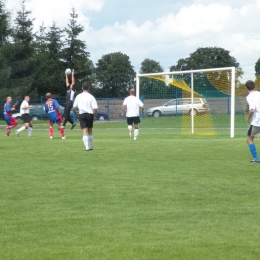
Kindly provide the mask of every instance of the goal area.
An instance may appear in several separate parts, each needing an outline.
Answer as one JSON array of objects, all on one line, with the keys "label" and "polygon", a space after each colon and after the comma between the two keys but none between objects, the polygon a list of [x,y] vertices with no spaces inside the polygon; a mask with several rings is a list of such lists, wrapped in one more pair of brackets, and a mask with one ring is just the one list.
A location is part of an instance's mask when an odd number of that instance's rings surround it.
[{"label": "goal area", "polygon": [[173,134],[194,135],[226,135],[232,138],[238,135],[245,135],[245,131],[247,125],[245,116],[247,112],[246,97],[246,93],[244,85],[239,82],[235,67],[228,67],[224,68],[220,68],[196,70],[155,73],[141,74],[137,74],[136,81],[136,96],[144,100],[145,110],[144,118],[142,120],[142,129],[152,131],[160,130],[169,132]]}]

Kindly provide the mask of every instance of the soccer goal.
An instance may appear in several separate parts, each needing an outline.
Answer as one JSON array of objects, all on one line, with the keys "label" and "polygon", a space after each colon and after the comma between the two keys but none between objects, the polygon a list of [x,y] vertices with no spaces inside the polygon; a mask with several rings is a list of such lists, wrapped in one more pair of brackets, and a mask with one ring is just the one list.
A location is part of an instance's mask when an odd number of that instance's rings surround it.
[{"label": "soccer goal", "polygon": [[235,67],[228,67],[224,68],[220,68],[197,70],[168,72],[145,74],[137,74],[136,81],[136,95],[143,98],[145,106],[145,116],[142,122],[142,128],[153,130],[166,130],[176,134],[209,135],[229,135],[232,139],[235,135],[235,121],[238,129],[243,129],[243,134],[246,127],[245,115],[246,111],[245,93],[239,96],[235,92],[236,86],[239,82],[236,73]]}]

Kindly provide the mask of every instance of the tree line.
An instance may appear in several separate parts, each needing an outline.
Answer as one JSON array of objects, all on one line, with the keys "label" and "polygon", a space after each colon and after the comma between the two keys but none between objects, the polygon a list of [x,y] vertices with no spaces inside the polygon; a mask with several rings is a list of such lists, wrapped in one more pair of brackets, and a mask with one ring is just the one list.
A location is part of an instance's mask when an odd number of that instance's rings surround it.
[{"label": "tree line", "polygon": [[[16,98],[22,98],[25,94],[29,94],[33,98],[37,98],[50,92],[58,96],[64,95],[65,87],[64,72],[66,68],[72,68],[75,70],[76,82],[76,88],[80,90],[82,82],[89,81],[92,86],[91,92],[97,97],[121,97],[127,95],[129,89],[135,86],[135,80],[136,74],[130,60],[129,56],[120,52],[116,52],[103,55],[95,64],[91,61],[86,42],[79,38],[80,34],[84,31],[84,27],[78,23],[78,14],[74,8],[71,9],[67,26],[64,28],[59,28],[54,20],[51,26],[46,28],[43,23],[35,34],[33,31],[33,23],[32,12],[26,9],[26,0],[22,0],[20,10],[17,11],[15,19],[11,23],[11,12],[6,9],[4,0],[0,0],[0,78],[1,82],[0,89],[0,100],[10,95]],[[177,64],[170,67],[170,71],[176,71],[234,66],[240,71],[240,75],[243,73],[236,59],[230,55],[228,51],[222,48],[214,47],[208,47],[206,48],[199,48],[187,58],[178,60]],[[140,73],[150,73],[163,72],[164,69],[159,62],[146,58],[141,64]],[[159,90],[164,83],[158,81],[157,84],[149,85],[149,82],[143,80],[141,83],[148,92],[155,92]],[[260,58],[256,64],[256,73],[260,73]]]}]

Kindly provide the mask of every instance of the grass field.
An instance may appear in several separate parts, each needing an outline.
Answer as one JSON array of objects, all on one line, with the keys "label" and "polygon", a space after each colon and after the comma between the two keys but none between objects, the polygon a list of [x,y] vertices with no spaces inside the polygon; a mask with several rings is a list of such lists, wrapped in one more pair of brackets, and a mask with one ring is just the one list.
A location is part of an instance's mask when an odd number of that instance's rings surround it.
[{"label": "grass field", "polygon": [[[66,130],[67,140],[61,140],[57,129],[53,140],[49,140],[47,122],[42,122],[34,127],[33,137],[29,138],[24,130],[17,138],[13,129],[10,138],[5,137],[4,127],[0,127],[0,144],[1,162],[0,185],[0,260],[75,259],[197,259],[260,259],[260,164],[249,164],[251,157],[243,136],[232,139],[227,136],[183,136],[166,132],[149,130],[149,121],[142,120],[140,134],[136,142],[129,138],[125,122],[115,122],[95,123],[94,131],[94,151],[85,152],[81,138],[81,133],[78,126],[72,131]],[[258,138],[256,145],[260,149],[260,142]]]}]

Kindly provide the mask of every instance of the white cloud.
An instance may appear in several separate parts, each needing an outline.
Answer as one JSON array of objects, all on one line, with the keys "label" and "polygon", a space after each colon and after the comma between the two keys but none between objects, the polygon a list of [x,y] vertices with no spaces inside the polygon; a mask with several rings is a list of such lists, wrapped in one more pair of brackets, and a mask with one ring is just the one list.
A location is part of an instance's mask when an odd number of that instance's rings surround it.
[{"label": "white cloud", "polygon": [[[117,22],[112,26],[105,26],[101,30],[89,32],[89,39],[94,39],[87,42],[94,59],[100,58],[103,54],[109,53],[109,51],[116,50],[126,53],[134,63],[135,67],[139,69],[141,63],[144,58],[152,58],[160,62],[166,70],[177,62],[181,58],[186,58],[199,47],[220,47],[230,51],[230,55],[235,57],[244,70],[252,71],[258,58],[260,45],[258,18],[260,14],[259,1],[256,3],[251,2],[239,8],[232,7],[227,4],[211,4],[205,5],[199,4],[195,4],[181,8],[177,13],[169,13],[162,17],[156,20],[149,19],[145,23],[138,25],[133,21],[129,21],[122,23]],[[101,55],[100,49],[104,52]]]},{"label": "white cloud", "polygon": [[[93,11],[97,12],[101,10],[105,0],[87,0],[89,1],[81,0],[74,1],[68,0],[59,1],[55,0],[28,0],[26,3],[26,9],[32,12],[31,18],[35,18],[34,25],[36,31],[43,22],[46,27],[51,26],[52,22],[55,21],[57,25],[63,28],[69,23],[70,15],[73,7],[76,11],[79,17],[79,21],[83,24],[89,24],[90,18],[84,15],[84,12]],[[10,8],[13,13],[13,18],[17,17],[16,16],[16,12],[21,10],[21,3],[17,0],[9,0],[6,6],[9,10]]]},{"label": "white cloud", "polygon": [[[124,19],[121,15],[117,14],[116,1],[102,0],[79,0],[72,2],[69,0],[64,0],[63,2],[50,0],[30,0],[27,5],[33,12],[32,17],[36,17],[35,24],[36,29],[38,29],[43,20],[48,27],[54,20],[60,28],[64,28],[69,22],[71,8],[74,7],[79,16],[78,23],[84,26],[85,30],[81,35],[81,39],[85,41],[94,63],[105,54],[119,51],[128,55],[136,70],[139,70],[141,62],[146,58],[150,58],[159,62],[167,71],[170,66],[175,64],[179,59],[187,57],[199,47],[220,47],[230,51],[230,55],[234,56],[245,71],[254,71],[254,66],[260,55],[260,38],[259,34],[260,28],[259,20],[260,12],[260,0],[237,0],[231,1],[221,0],[217,1],[209,0],[194,0],[192,4],[185,0],[175,3],[178,8],[165,8],[160,17],[155,17],[155,13],[146,13],[146,20],[142,17],[145,22],[139,23],[134,19]],[[20,7],[19,0],[9,0],[7,6],[19,11]],[[101,12],[105,5],[109,6],[109,10],[113,10],[113,14]],[[133,5],[130,12],[140,11],[137,5]],[[157,8],[164,8],[164,0],[162,0]],[[99,21],[99,29],[95,28],[94,21]],[[108,15],[110,23],[106,23]],[[147,0],[141,0],[149,3],[151,2]],[[111,19],[114,19],[114,23],[111,23]]]}]

